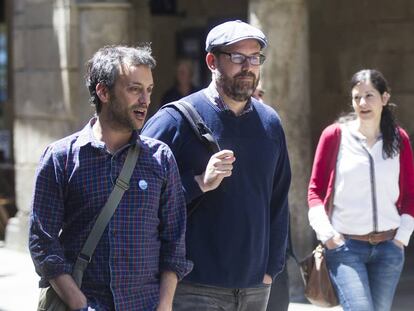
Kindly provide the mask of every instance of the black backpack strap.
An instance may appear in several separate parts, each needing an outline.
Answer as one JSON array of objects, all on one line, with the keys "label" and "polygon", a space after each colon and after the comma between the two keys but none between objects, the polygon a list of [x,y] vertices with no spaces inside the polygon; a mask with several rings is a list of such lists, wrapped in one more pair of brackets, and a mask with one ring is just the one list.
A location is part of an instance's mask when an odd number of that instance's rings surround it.
[{"label": "black backpack strap", "polygon": [[173,102],[163,106],[162,108],[172,107],[179,111],[182,115],[187,121],[191,127],[193,131],[200,141],[204,143],[209,150],[213,153],[220,151],[219,145],[217,141],[214,137],[211,130],[210,130],[193,105],[187,102],[181,100],[179,101]]}]

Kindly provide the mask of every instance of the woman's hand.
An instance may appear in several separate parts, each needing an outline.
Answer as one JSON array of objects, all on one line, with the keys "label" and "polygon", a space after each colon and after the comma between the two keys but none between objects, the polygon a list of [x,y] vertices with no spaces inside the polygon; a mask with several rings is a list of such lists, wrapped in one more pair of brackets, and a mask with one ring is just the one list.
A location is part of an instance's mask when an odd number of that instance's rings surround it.
[{"label": "woman's hand", "polygon": [[399,247],[404,250],[404,244],[400,241],[396,239],[393,239],[393,243]]},{"label": "woman's hand", "polygon": [[345,239],[342,234],[337,234],[330,239],[325,242],[325,247],[328,249],[334,249],[339,247],[345,244]]}]

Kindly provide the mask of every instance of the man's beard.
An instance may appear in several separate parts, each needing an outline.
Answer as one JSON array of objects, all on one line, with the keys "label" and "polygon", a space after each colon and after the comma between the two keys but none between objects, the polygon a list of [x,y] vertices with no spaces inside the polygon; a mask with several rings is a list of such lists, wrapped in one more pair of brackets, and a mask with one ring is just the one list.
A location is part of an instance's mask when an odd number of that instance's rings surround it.
[{"label": "man's beard", "polygon": [[129,108],[122,105],[115,97],[116,96],[111,95],[111,98],[108,107],[107,121],[113,129],[120,130],[132,131],[138,129],[135,123],[132,119],[129,113]]},{"label": "man's beard", "polygon": [[[217,78],[217,82],[218,86],[222,89],[225,94],[232,99],[239,102],[247,101],[251,97],[259,82],[260,76],[256,77],[252,72],[244,71],[237,74],[233,77],[230,77],[225,74],[220,72]],[[237,78],[248,77],[254,78],[251,81],[241,80]]]}]

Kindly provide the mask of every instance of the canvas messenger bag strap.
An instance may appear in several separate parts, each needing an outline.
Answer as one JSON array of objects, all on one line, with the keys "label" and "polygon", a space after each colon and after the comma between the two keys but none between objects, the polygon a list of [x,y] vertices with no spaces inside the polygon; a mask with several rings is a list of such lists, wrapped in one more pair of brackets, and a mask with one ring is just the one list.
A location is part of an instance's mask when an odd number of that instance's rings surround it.
[{"label": "canvas messenger bag strap", "polygon": [[99,241],[106,227],[114,213],[124,193],[129,187],[129,182],[138,159],[140,151],[140,144],[139,141],[130,147],[125,161],[112,191],[100,213],[76,261],[73,271],[72,276],[78,286],[80,287],[84,271],[91,260],[92,256]]},{"label": "canvas messenger bag strap", "polygon": [[220,151],[220,147],[217,141],[214,137],[211,130],[206,124],[192,104],[185,101],[179,100],[181,101],[176,101],[163,106],[162,108],[172,107],[179,111],[182,115],[187,121],[191,127],[193,131],[200,141],[213,153]]}]

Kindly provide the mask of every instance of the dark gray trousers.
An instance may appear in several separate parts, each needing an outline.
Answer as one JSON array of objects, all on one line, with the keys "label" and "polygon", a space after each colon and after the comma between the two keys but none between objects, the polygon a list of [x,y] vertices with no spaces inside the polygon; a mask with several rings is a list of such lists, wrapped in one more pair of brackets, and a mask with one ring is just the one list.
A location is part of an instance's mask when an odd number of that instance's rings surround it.
[{"label": "dark gray trousers", "polygon": [[180,282],[177,287],[174,299],[173,307],[173,311],[266,311],[266,308],[270,291],[270,286],[264,284],[257,287],[238,289],[233,289],[209,286],[186,282]]},{"label": "dark gray trousers", "polygon": [[276,277],[272,285],[268,302],[267,311],[287,311],[289,304],[289,281],[287,269],[287,264],[286,264],[283,271]]}]

